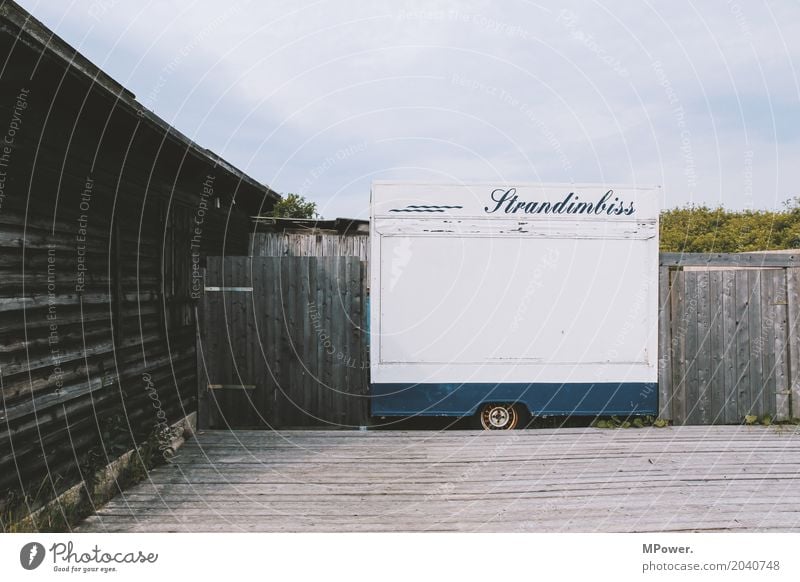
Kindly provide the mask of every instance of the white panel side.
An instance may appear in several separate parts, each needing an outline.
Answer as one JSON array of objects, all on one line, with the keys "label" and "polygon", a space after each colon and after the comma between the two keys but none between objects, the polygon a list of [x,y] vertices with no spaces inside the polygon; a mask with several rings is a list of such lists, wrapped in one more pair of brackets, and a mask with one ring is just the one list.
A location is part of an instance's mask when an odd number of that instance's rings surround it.
[{"label": "white panel side", "polygon": [[[531,185],[513,188],[513,205],[506,186],[466,185],[374,184],[372,195],[370,284],[371,382],[651,382],[656,380],[657,340],[658,214],[656,192],[642,189],[571,185]],[[557,214],[577,201],[594,200],[594,206],[581,206],[581,213]],[[557,213],[536,212],[537,205],[548,201],[550,206],[537,206]]]}]

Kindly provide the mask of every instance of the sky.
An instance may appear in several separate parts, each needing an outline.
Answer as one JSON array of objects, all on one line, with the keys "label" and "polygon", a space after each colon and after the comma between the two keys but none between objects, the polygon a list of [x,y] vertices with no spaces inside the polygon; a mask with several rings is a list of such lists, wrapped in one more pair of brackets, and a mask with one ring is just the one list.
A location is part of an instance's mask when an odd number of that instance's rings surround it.
[{"label": "sky", "polygon": [[531,2],[523,0],[393,1],[267,0],[125,2],[118,0],[54,1],[20,0],[22,6],[137,96],[139,101],[182,132],[280,193],[297,192],[316,202],[321,217],[368,218],[370,181],[391,179],[444,182],[556,182],[661,185],[663,207],[702,204],[732,208],[782,208],[784,201],[800,194],[800,4],[795,0],[778,1],[632,2]]}]

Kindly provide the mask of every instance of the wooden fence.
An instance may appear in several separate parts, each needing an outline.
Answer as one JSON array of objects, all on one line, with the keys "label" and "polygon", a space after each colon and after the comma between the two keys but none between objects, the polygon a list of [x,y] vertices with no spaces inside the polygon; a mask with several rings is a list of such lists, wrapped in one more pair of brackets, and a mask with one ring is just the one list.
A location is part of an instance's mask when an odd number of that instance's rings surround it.
[{"label": "wooden fence", "polygon": [[251,235],[252,256],[355,256],[368,263],[369,257],[369,236],[360,232],[345,233],[315,232],[256,232]]},{"label": "wooden fence", "polygon": [[[231,428],[254,427],[352,427],[368,424],[368,336],[366,330],[366,265],[356,257],[209,257],[203,300],[198,353],[200,388],[198,423],[207,426]],[[677,424],[738,424],[748,415],[783,420],[800,417],[800,269],[795,255],[662,255],[660,276],[659,359],[660,416]]]},{"label": "wooden fence", "polygon": [[800,270],[797,256],[782,254],[745,255],[682,255],[662,254],[660,281],[660,359],[659,364],[660,416],[678,424],[724,424],[739,423],[748,415],[784,420],[800,417],[800,323],[798,319],[800,304]]},{"label": "wooden fence", "polygon": [[368,416],[368,367],[366,327],[366,266],[356,257],[209,257],[205,277],[205,291],[201,300],[198,351],[199,402],[198,424],[216,428],[323,426],[329,428],[353,428],[364,424]]}]

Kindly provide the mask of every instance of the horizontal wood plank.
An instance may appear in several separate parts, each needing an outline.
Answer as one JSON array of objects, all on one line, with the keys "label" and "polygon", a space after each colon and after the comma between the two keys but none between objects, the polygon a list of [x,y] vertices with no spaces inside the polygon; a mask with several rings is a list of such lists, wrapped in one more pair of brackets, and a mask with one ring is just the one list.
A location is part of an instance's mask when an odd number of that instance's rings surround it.
[{"label": "horizontal wood plank", "polygon": [[800,427],[788,426],[691,426],[640,430],[562,429],[524,430],[505,433],[468,431],[202,431],[179,451],[173,462],[151,472],[149,479],[111,501],[80,526],[79,532],[179,531],[184,532],[425,531],[606,532],[687,531],[800,531],[800,494],[796,486],[800,473]]}]

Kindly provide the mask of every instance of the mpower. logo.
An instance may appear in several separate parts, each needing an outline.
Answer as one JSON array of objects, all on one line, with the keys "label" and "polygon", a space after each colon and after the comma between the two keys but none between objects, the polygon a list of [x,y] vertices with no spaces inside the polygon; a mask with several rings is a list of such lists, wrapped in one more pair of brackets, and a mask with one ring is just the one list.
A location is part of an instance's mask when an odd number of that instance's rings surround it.
[{"label": "mpower. logo", "polygon": [[23,568],[27,570],[33,570],[41,565],[45,557],[45,549],[43,545],[37,542],[30,542],[23,546],[20,552],[20,562]]}]

